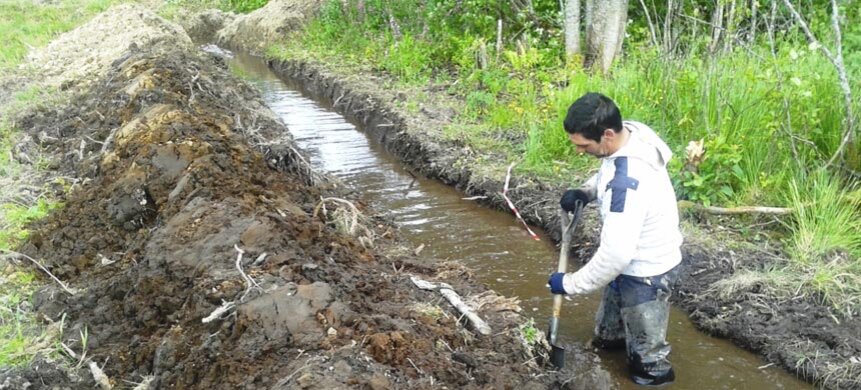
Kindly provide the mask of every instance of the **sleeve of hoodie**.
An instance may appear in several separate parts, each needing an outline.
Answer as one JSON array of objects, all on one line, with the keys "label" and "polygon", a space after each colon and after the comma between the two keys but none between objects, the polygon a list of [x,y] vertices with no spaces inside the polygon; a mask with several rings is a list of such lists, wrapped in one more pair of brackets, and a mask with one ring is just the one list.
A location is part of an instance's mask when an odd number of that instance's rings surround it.
[{"label": "sleeve of hoodie", "polygon": [[596,189],[597,181],[598,174],[596,173],[589,178],[580,188],[582,190],[588,195],[590,201],[594,201],[597,197],[597,193]]},{"label": "sleeve of hoodie", "polygon": [[[645,221],[648,203],[647,188],[636,178],[628,175],[629,161],[627,157],[619,157],[614,160],[615,168],[614,177],[603,190],[602,213],[604,217],[599,248],[590,261],[582,268],[576,272],[566,274],[563,280],[564,289],[570,294],[582,294],[594,291],[606,285],[623,271],[632,260],[637,250],[638,240]],[[639,162],[635,159],[631,159],[634,164]]]}]

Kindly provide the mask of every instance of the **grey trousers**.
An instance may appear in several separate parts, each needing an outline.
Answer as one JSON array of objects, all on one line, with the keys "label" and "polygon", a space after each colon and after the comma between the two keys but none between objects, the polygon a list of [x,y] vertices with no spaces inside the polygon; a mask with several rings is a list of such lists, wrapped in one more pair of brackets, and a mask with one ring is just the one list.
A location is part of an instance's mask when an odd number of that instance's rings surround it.
[{"label": "grey trousers", "polygon": [[595,344],[601,346],[626,345],[628,363],[633,373],[653,375],[669,371],[672,367],[668,357],[672,349],[666,339],[670,305],[668,300],[672,292],[672,287],[678,277],[678,266],[664,274],[648,277],[639,277],[620,275],[604,289],[603,298],[596,315]]}]

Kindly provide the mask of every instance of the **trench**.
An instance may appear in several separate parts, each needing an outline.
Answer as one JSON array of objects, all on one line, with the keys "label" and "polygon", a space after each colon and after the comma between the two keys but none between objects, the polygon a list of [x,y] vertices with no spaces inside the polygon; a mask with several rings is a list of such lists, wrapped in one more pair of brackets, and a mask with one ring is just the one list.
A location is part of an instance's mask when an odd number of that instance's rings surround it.
[{"label": "trench", "polygon": [[[421,256],[430,260],[461,262],[474,271],[477,279],[502,295],[520,298],[525,318],[533,318],[537,328],[546,328],[553,299],[545,287],[547,277],[556,267],[559,252],[541,228],[532,228],[543,239],[536,241],[531,239],[513,215],[482,207],[450,186],[412,174],[396,157],[388,153],[383,145],[371,139],[358,124],[352,123],[328,105],[303,95],[301,86],[295,81],[280,77],[260,58],[238,53],[228,62],[232,70],[260,89],[267,104],[283,120],[299,146],[308,153],[315,168],[338,177],[374,209],[393,219],[399,230],[399,236],[414,248],[422,247]],[[730,342],[699,332],[680,309],[672,308],[668,336],[673,349],[671,356],[677,378],[671,388],[684,389],[808,389],[813,387],[780,368],[769,364],[757,355],[737,347]],[[577,297],[563,303],[560,336],[565,344],[585,343],[591,338],[594,314],[600,300],[600,293]],[[624,389],[640,388],[628,380],[624,353],[620,351],[597,351],[605,367]]]}]

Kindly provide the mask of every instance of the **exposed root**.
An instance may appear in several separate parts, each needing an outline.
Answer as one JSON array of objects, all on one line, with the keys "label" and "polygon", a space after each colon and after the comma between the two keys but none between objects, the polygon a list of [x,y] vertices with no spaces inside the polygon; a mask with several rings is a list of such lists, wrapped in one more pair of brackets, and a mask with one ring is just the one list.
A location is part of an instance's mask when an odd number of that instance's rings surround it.
[{"label": "exposed root", "polygon": [[250,277],[242,270],[241,263],[243,255],[245,252],[244,250],[238,247],[238,245],[234,245],[234,247],[237,252],[237,256],[235,264],[236,267],[246,284],[246,289],[240,299],[240,302],[243,301],[252,289],[252,287],[262,290],[262,288]]},{"label": "exposed root", "polygon": [[[352,202],[339,198],[329,197],[327,198],[321,198],[321,200],[316,206],[314,210],[313,217],[317,218],[321,212],[326,221],[332,223],[340,233],[358,237],[359,242],[365,247],[369,248],[373,247],[373,234],[369,229],[358,222],[362,214]],[[336,205],[342,205],[347,207],[338,207],[333,211],[329,211],[326,206],[327,203],[332,203]]]},{"label": "exposed root", "polygon": [[227,312],[235,307],[235,302],[230,301],[228,302],[223,302],[221,306],[220,306],[215,310],[208,316],[202,319],[202,323],[208,323],[220,318]]}]

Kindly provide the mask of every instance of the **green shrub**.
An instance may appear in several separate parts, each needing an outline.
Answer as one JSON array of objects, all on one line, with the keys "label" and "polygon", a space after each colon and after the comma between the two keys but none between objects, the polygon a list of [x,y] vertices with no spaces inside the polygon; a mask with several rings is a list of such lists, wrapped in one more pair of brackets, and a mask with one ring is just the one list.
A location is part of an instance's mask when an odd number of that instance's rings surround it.
[{"label": "green shrub", "polygon": [[267,4],[269,0],[223,0],[225,3],[224,7],[225,9],[241,13],[248,13],[257,9],[261,8]]}]

